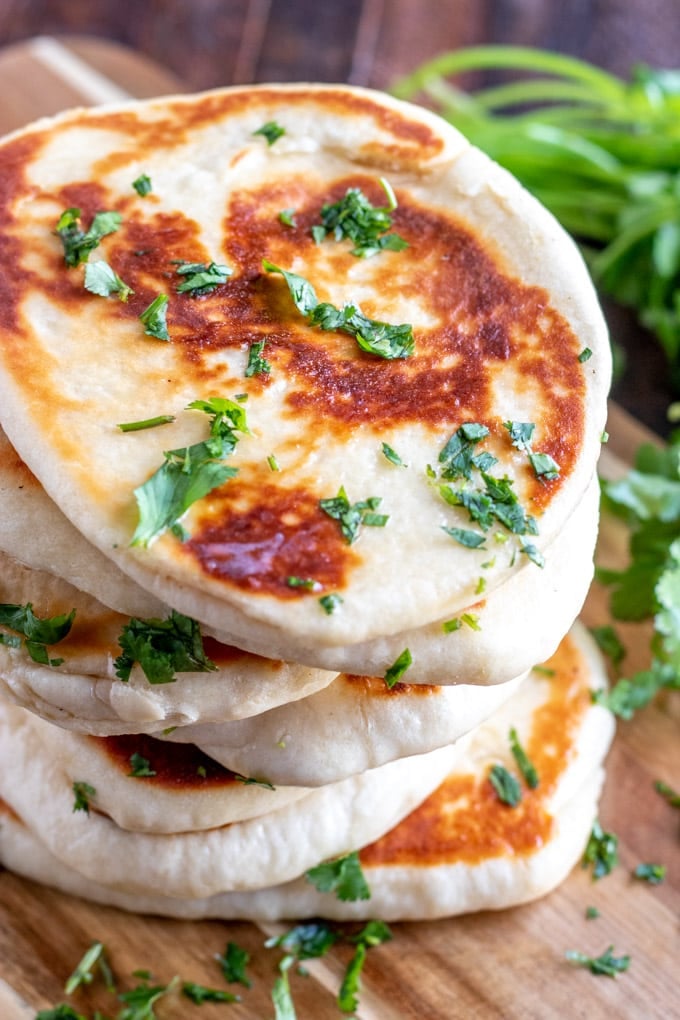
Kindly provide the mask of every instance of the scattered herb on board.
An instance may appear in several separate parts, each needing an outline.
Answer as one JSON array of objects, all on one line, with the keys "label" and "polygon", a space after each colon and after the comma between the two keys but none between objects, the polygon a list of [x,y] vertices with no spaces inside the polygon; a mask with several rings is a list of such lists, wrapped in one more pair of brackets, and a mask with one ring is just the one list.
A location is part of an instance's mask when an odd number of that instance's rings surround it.
[{"label": "scattered herb on board", "polygon": [[654,784],[654,788],[667,802],[670,806],[677,809],[680,808],[680,794],[663,781],[657,780]]},{"label": "scattered herb on board", "polygon": [[150,685],[174,682],[176,672],[203,672],[216,671],[217,667],[205,654],[200,627],[196,621],[173,610],[170,614],[165,620],[132,618],[123,628],[118,640],[122,652],[114,661],[116,676],[124,682],[128,682],[134,664],[138,663]]},{"label": "scattered herb on board", "polygon": [[321,224],[312,228],[313,236],[316,243],[320,243],[331,234],[337,242],[348,238],[353,244],[351,254],[365,259],[385,250],[400,251],[409,245],[399,234],[389,233],[392,223],[392,214],[397,207],[397,201],[392,188],[386,178],[380,178],[379,182],[387,197],[388,206],[374,206],[360,188],[349,188],[339,201],[324,205],[321,210]]},{"label": "scattered herb on board", "polygon": [[94,977],[93,969],[97,968],[102,973],[108,990],[115,991],[115,985],[110,967],[107,960],[103,942],[95,941],[87,950],[66,982],[64,988],[65,994],[70,995],[82,985],[92,984]]},{"label": "scattered herb on board", "polygon": [[147,975],[139,984],[129,991],[121,992],[118,997],[124,1005],[123,1010],[116,1015],[116,1020],[156,1020],[155,1006],[158,1001],[173,991],[179,983],[179,979],[175,978],[166,985],[149,985],[148,980],[148,972],[141,972]]},{"label": "scattered herb on board", "polygon": [[237,432],[249,434],[245,410],[239,403],[225,398],[216,397],[209,400],[195,400],[186,409],[202,411],[210,416],[209,435],[207,439],[188,447],[166,451],[164,463],[146,482],[134,490],[139,512],[139,522],[131,541],[132,545],[146,546],[161,533],[176,524],[192,504],[237,474],[237,469],[222,462],[232,453],[238,442]]},{"label": "scattered herb on board", "polygon": [[645,881],[652,885],[657,885],[662,883],[665,878],[667,869],[665,865],[650,863],[641,863],[633,870],[633,877],[639,880]]},{"label": "scattered herb on board", "polygon": [[582,864],[584,868],[592,867],[592,878],[597,880],[610,874],[613,869],[618,863],[618,838],[615,834],[604,831],[597,819],[593,824],[590,836],[582,858]]},{"label": "scattered herb on board", "polygon": [[[48,647],[57,644],[69,634],[76,615],[76,610],[49,618],[39,618],[33,612],[32,603],[21,604],[0,604],[0,627],[5,627],[23,637],[23,643],[31,659],[38,664],[56,667],[65,661],[61,658],[49,659]],[[10,647],[19,647],[22,639],[17,636],[0,633],[0,642]]]},{"label": "scattered herb on board", "polygon": [[[421,96],[487,154],[511,171],[557,218],[574,237],[578,239],[597,287],[623,304],[634,307],[642,324],[653,331],[668,357],[674,388],[680,387],[680,192],[677,187],[679,73],[635,65],[627,82],[584,61],[546,50],[507,46],[479,46],[445,53],[420,67],[396,85],[395,94],[408,100]],[[468,93],[449,79],[474,71],[511,73],[513,79]]]},{"label": "scattered herb on board", "polygon": [[610,946],[598,957],[592,957],[575,950],[566,951],[565,958],[575,965],[587,968],[593,974],[614,977],[618,974],[629,970],[630,956],[626,955],[619,957],[613,956],[614,947]]},{"label": "scattered herb on board", "polygon": [[182,994],[196,1005],[201,1005],[207,1002],[216,1002],[233,1003],[241,1001],[241,997],[229,992],[212,988],[194,982],[184,981],[181,987]]},{"label": "scattered herb on board", "polygon": [[248,989],[253,985],[246,973],[246,968],[250,958],[250,954],[236,943],[229,941],[223,955],[216,955],[216,960],[226,981],[230,983],[239,983]]},{"label": "scattered herb on board", "polygon": [[90,252],[96,248],[104,237],[115,232],[120,228],[122,221],[122,215],[114,211],[108,211],[96,213],[88,230],[83,232],[81,224],[81,210],[73,206],[62,213],[56,225],[55,232],[61,239],[64,251],[64,260],[67,266],[73,267],[87,261]]},{"label": "scattered herb on board", "polygon": [[338,330],[353,336],[361,350],[387,360],[409,358],[413,353],[415,344],[411,324],[391,324],[366,317],[357,305],[347,304],[340,308],[326,302],[319,302],[313,287],[305,278],[283,269],[264,259],[262,265],[266,272],[283,275],[295,306],[312,324],[323,330]]}]

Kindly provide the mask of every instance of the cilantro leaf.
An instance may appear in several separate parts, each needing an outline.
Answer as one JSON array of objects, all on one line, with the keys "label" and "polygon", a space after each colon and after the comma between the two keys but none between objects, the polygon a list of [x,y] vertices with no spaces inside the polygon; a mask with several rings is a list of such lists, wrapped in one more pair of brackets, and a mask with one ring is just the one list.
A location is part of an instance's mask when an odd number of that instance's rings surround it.
[{"label": "cilantro leaf", "polygon": [[153,777],[157,775],[156,771],[152,769],[150,761],[137,752],[134,752],[130,757],[129,761],[131,770],[128,774],[129,777],[142,778]]},{"label": "cilantro leaf", "polygon": [[[76,610],[49,618],[41,619],[34,614],[32,603],[23,605],[13,604],[0,604],[0,625],[23,635],[25,647],[32,660],[39,664],[54,666],[60,665],[63,659],[50,659],[47,647],[58,643],[66,637],[70,631],[76,614]],[[18,647],[19,643],[8,636],[5,640],[0,634],[0,640],[11,647]]]},{"label": "cilantro leaf", "polygon": [[177,293],[187,293],[193,297],[201,296],[212,292],[219,286],[227,282],[233,271],[230,267],[212,262],[208,264],[179,261],[175,273],[186,278],[176,288]]},{"label": "cilantro leaf", "polygon": [[159,293],[139,316],[140,319],[145,328],[145,334],[149,335],[161,340],[169,341],[170,337],[168,332],[166,319],[169,300],[168,296],[163,293]]},{"label": "cilantro leaf", "polygon": [[266,272],[283,275],[298,311],[323,330],[339,330],[353,336],[360,348],[365,351],[387,360],[404,359],[413,354],[415,344],[412,327],[407,324],[396,325],[370,319],[355,305],[349,304],[340,309],[327,302],[319,302],[313,287],[305,278],[283,269],[264,259],[262,265]]},{"label": "cilantro leaf", "polygon": [[232,983],[239,983],[248,988],[251,988],[252,983],[246,974],[246,967],[250,959],[249,953],[234,942],[228,941],[225,952],[222,956],[216,956],[217,962],[221,969],[223,975],[227,982]]},{"label": "cilantro leaf", "polygon": [[262,340],[260,341],[255,341],[249,345],[248,362],[245,371],[245,376],[250,377],[257,375],[268,375],[271,371],[271,365],[269,361],[263,357],[263,353],[266,341]]},{"label": "cilantro leaf", "polygon": [[132,186],[141,197],[144,197],[152,191],[152,185],[151,178],[146,173],[142,173],[133,181]]},{"label": "cilantro leaf", "polygon": [[618,837],[611,833],[605,832],[597,819],[593,825],[591,832],[582,860],[582,866],[586,868],[592,865],[592,876],[595,881],[609,874],[618,863]]},{"label": "cilantro leaf", "polygon": [[364,500],[351,504],[342,485],[335,497],[319,500],[319,508],[333,519],[339,522],[341,531],[347,543],[351,544],[357,539],[362,525],[377,527],[384,527],[390,518],[386,515],[376,514],[375,511],[382,502],[381,497],[370,497]]},{"label": "cilantro leaf", "polygon": [[34,1020],[88,1020],[84,1015],[79,1013],[71,1006],[65,1003],[61,1003],[54,1007],[38,1011]]},{"label": "cilantro leaf", "polygon": [[407,466],[397,452],[387,443],[383,442],[381,445],[382,452],[387,460],[396,466],[407,467]]},{"label": "cilantro leaf", "polygon": [[118,230],[122,222],[122,215],[114,211],[96,212],[88,231],[84,232],[80,224],[81,210],[73,206],[62,213],[56,225],[55,232],[61,239],[64,251],[64,258],[66,265],[73,267],[87,261],[90,252],[98,246],[103,237]]},{"label": "cilantro leaf", "polygon": [[319,598],[319,603],[327,615],[332,615],[335,611],[344,601],[338,593],[330,593]]},{"label": "cilantro leaf", "polygon": [[535,427],[535,423],[512,421],[506,421],[503,426],[508,430],[513,446],[520,450],[527,452],[531,449],[531,441]]},{"label": "cilantro leaf", "polygon": [[74,796],[73,812],[82,811],[89,815],[90,799],[96,795],[96,789],[91,785],[84,781],[74,781],[72,785]]},{"label": "cilantro leaf", "polygon": [[409,649],[405,648],[402,652],[387,670],[384,676],[385,683],[388,689],[392,689],[405,673],[412,664],[412,655]]},{"label": "cilantro leaf", "polygon": [[521,788],[517,779],[503,766],[499,764],[492,765],[489,775],[489,779],[500,801],[505,804],[511,807],[517,806],[520,802],[522,798]]},{"label": "cilantro leaf", "polygon": [[278,215],[279,221],[284,225],[293,228],[297,226],[295,215],[295,208],[288,208],[280,211]]},{"label": "cilantro leaf", "polygon": [[627,971],[630,964],[630,956],[626,955],[619,957],[612,956],[614,948],[612,944],[600,956],[595,958],[574,950],[567,951],[565,955],[567,960],[576,965],[585,967],[590,970],[592,974],[614,977],[619,973]]},{"label": "cilantro leaf", "polygon": [[665,865],[649,863],[642,863],[637,865],[633,872],[633,876],[637,879],[645,881],[652,885],[656,885],[662,883],[665,877],[667,869]]},{"label": "cilantro leaf", "polygon": [[198,400],[191,403],[187,408],[203,411],[211,416],[209,439],[187,447],[164,452],[165,461],[148,480],[134,491],[139,511],[139,522],[131,541],[132,545],[146,546],[157,536],[177,523],[192,504],[237,474],[238,470],[220,462],[234,450],[238,440],[235,432],[249,433],[245,411],[241,405],[226,398],[213,398],[207,401]]},{"label": "cilantro leaf", "polygon": [[121,301],[127,302],[129,295],[135,293],[104,260],[88,261],[85,267],[84,285],[86,289],[94,294],[105,297],[117,294]]},{"label": "cilantro leaf", "polygon": [[457,542],[462,545],[468,548],[487,548],[484,544],[485,540],[485,536],[477,532],[467,529],[442,526],[442,530]]},{"label": "cilantro leaf", "polygon": [[175,681],[175,672],[202,672],[215,671],[218,667],[205,655],[199,623],[172,609],[170,614],[165,620],[132,618],[123,628],[118,642],[123,653],[115,659],[114,664],[117,677],[128,682],[134,664],[138,662],[149,684],[162,684]]},{"label": "cilantro leaf", "polygon": [[207,987],[203,985],[187,981],[182,982],[182,994],[191,1000],[194,1004],[201,1005],[206,1002],[224,1002],[231,1003],[240,1002],[240,996],[224,991]]},{"label": "cilantro leaf", "polygon": [[322,863],[306,872],[304,877],[321,892],[333,892],[340,901],[347,901],[366,900],[370,898],[370,890],[360,866],[358,853],[352,852],[342,857]]},{"label": "cilantro leaf", "polygon": [[519,740],[517,732],[515,728],[511,728],[509,734],[510,746],[512,754],[519,769],[529,788],[534,789],[538,787],[539,783],[539,778],[537,770],[527,755]]},{"label": "cilantro leaf", "polygon": [[473,452],[476,445],[489,435],[489,429],[480,423],[470,422],[462,424],[449,439],[440,452],[438,459],[441,466],[441,477],[447,480],[455,480],[462,477],[470,480],[472,469],[475,465]]},{"label": "cilantro leaf", "polygon": [[408,243],[397,234],[387,233],[392,225],[392,213],[397,206],[396,198],[391,187],[385,179],[381,178],[380,183],[387,195],[389,204],[385,207],[375,207],[359,188],[349,188],[342,199],[335,203],[324,205],[321,210],[321,227],[316,225],[313,236],[317,244],[327,236],[332,235],[337,242],[348,238],[354,245],[350,254],[364,258],[370,257],[383,250],[398,251],[408,247]]},{"label": "cilantro leaf", "polygon": [[268,146],[272,146],[276,141],[286,133],[284,128],[275,121],[268,121],[253,132],[253,135],[262,135],[266,140]]},{"label": "cilantro leaf", "polygon": [[125,1008],[117,1015],[116,1020],[156,1020],[155,1005],[158,1001],[175,988],[178,979],[174,979],[167,986],[160,985],[152,986],[145,980],[131,990],[119,994],[119,1000],[125,1004]]},{"label": "cilantro leaf", "polygon": [[269,938],[265,943],[266,948],[281,948],[289,955],[299,960],[318,958],[326,954],[339,939],[340,935],[326,921],[300,923],[283,934]]}]

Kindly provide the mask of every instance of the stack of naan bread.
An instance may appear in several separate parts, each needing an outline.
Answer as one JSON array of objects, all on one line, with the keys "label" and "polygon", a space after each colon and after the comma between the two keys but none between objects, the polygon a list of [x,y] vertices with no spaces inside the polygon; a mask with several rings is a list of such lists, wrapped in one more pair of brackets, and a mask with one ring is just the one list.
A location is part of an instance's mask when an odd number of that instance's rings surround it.
[{"label": "stack of naan bread", "polygon": [[[241,88],[65,114],[14,134],[1,143],[0,488],[4,521],[0,533],[0,860],[20,873],[105,903],[187,917],[431,917],[519,903],[547,891],[565,876],[581,852],[594,817],[612,722],[589,696],[605,675],[585,632],[572,628],[590,582],[599,505],[595,471],[604,425],[611,356],[603,322],[581,257],[554,221],[517,183],[434,115],[379,94],[348,87],[300,85]],[[358,850],[372,898],[347,901],[317,889],[305,872]],[[323,230],[323,211],[349,194],[384,216],[369,252],[341,228]],[[488,779],[499,764],[520,780],[520,802],[508,805]],[[511,729],[539,774],[535,789],[520,775],[509,745]],[[170,676],[154,672],[159,647],[172,646]]]}]

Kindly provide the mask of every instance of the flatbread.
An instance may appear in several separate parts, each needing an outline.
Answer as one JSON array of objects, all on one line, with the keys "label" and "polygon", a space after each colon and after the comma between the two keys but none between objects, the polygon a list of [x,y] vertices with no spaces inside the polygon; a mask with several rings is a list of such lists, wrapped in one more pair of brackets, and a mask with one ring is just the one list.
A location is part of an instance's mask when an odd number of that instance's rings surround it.
[{"label": "flatbread", "polygon": [[[344,902],[320,893],[302,878],[278,887],[191,900],[152,895],[133,897],[118,890],[103,870],[97,879],[88,878],[52,855],[46,844],[6,807],[0,831],[0,858],[13,870],[76,895],[127,909],[177,917],[269,920],[322,916],[346,921],[379,917],[387,921],[429,919],[484,909],[501,909],[542,896],[563,880],[581,855],[594,819],[603,778],[602,763],[615,729],[611,714],[592,703],[589,691],[605,682],[604,664],[589,638],[580,629],[573,632],[551,662],[555,676],[533,673],[523,691],[474,736],[465,757],[439,789],[391,832],[361,852],[360,859],[372,893],[368,901]],[[499,762],[514,770],[508,750],[508,728],[514,725],[539,774],[540,784],[534,791],[524,787],[521,803],[515,809],[499,802],[487,779],[490,765]]]},{"label": "flatbread", "polygon": [[[591,579],[598,518],[599,484],[595,476],[578,506],[546,552],[545,568],[522,571],[490,594],[480,593],[466,612],[474,617],[479,627],[462,626],[453,638],[440,620],[426,626],[361,643],[329,647],[310,647],[300,651],[294,638],[290,644],[269,625],[250,623],[247,635],[239,634],[235,640],[252,652],[267,657],[273,647],[282,648],[287,655],[301,654],[305,663],[335,672],[382,676],[406,647],[413,657],[407,682],[439,685],[455,683],[479,684],[504,683],[550,655],[580,610]],[[130,616],[166,617],[170,610],[119,570],[75,529],[25,466],[0,430],[0,505],[7,527],[0,534],[0,548],[23,563],[59,575],[76,587],[95,596],[102,603]],[[216,637],[229,644],[234,636],[210,631]],[[489,567],[480,574],[480,584],[485,583]]]},{"label": "flatbread", "polygon": [[260,712],[319,690],[337,674],[252,655],[237,648],[206,640],[204,648],[218,669],[214,672],[178,673],[174,683],[150,684],[137,665],[126,683],[115,677],[115,658],[122,653],[117,640],[128,620],[52,574],[28,568],[0,553],[0,602],[15,605],[31,604],[37,617],[47,618],[77,610],[71,632],[57,645],[50,646],[50,658],[64,661],[55,667],[34,662],[23,645],[15,648],[0,642],[0,693],[51,722],[99,735],[141,732],[155,733],[174,725],[232,720]]},{"label": "flatbread", "polygon": [[[57,504],[89,541],[156,597],[242,643],[251,623],[267,623],[296,662],[310,649],[356,643],[426,625],[473,603],[483,563],[493,557],[488,593],[518,571],[537,569],[520,550],[527,542],[544,552],[575,510],[593,476],[604,420],[610,369],[609,344],[592,286],[576,248],[550,216],[511,178],[436,116],[377,93],[340,86],[249,87],[66,114],[16,133],[0,146],[0,172],[5,183],[0,211],[6,255],[0,268],[6,301],[0,332],[0,420],[14,446]],[[138,518],[133,492],[163,464],[163,450],[185,448],[208,437],[207,414],[186,408],[193,400],[246,394],[249,428],[228,460],[240,473],[191,507],[183,519],[187,541],[168,530],[145,548],[129,546]],[[493,525],[482,548],[461,546],[441,528],[471,529],[467,512],[445,503],[428,472],[458,427],[471,421],[489,427],[483,450],[498,457],[494,477],[511,479],[521,506],[537,520],[539,536],[519,537]],[[353,336],[314,328],[294,306],[284,280],[263,270],[263,257],[312,281],[322,302],[359,304],[368,317],[414,326],[415,354],[390,361],[359,350]],[[309,234],[323,204],[341,198],[349,187],[360,187],[379,205],[381,175],[387,177],[399,200],[393,226],[410,247],[360,260],[332,239],[316,245]],[[118,210],[124,220],[90,258],[105,259],[135,292],[126,303],[85,291],[81,269],[67,270],[54,224],[68,206],[81,209],[86,230],[96,210]],[[386,526],[366,527],[353,545],[318,502],[335,497],[343,486],[350,503],[379,499]],[[234,271],[227,284],[200,298],[177,294],[173,260],[227,263]],[[534,422],[533,451],[551,456],[560,467],[557,479],[538,478],[504,426],[507,421]],[[167,343],[146,335],[138,317],[161,290],[170,293]],[[264,338],[271,373],[245,377],[249,347]],[[159,414],[175,415],[171,425],[123,434],[116,424]],[[153,193],[142,199],[131,186],[142,171],[151,176]],[[272,120],[286,133],[271,145],[256,130]],[[319,605],[319,594],[343,596],[340,609],[329,616]],[[395,466],[380,451],[386,441],[408,467]],[[279,211],[294,207],[297,226],[281,223]],[[291,577],[314,582],[314,590],[290,582]]]},{"label": "flatbread", "polygon": [[[307,793],[304,797],[254,818],[202,831],[161,834],[125,830],[97,810],[96,792],[89,811],[74,810],[74,791],[68,777],[42,745],[33,714],[6,703],[0,705],[0,796],[59,860],[96,882],[105,872],[107,883],[123,892],[189,898],[210,896],[226,890],[251,889],[292,879],[321,860],[345,854],[373,840],[391,828],[441,783],[462,748],[447,747],[421,756],[396,761],[366,773]],[[89,777],[82,773],[77,780],[89,784]]]}]

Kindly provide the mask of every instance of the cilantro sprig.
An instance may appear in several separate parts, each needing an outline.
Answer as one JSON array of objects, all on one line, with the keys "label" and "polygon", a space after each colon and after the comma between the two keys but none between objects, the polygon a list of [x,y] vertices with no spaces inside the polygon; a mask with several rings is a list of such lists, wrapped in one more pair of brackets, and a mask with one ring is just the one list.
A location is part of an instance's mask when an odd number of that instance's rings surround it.
[{"label": "cilantro sprig", "polygon": [[124,682],[128,682],[134,665],[138,663],[150,685],[174,682],[176,672],[207,672],[216,671],[217,667],[205,654],[199,623],[173,610],[165,620],[132,618],[123,628],[119,640],[121,654],[114,661],[116,676]]},{"label": "cilantro sprig", "polygon": [[383,527],[388,523],[389,515],[375,513],[382,501],[382,497],[369,497],[353,504],[349,502],[344,486],[341,486],[336,496],[319,500],[319,506],[322,511],[339,523],[341,531],[347,543],[352,544],[358,537],[362,526]]},{"label": "cilantro sprig", "polygon": [[96,213],[88,230],[83,232],[81,221],[81,208],[72,207],[62,212],[54,230],[62,242],[64,253],[64,260],[67,266],[74,267],[86,261],[91,251],[98,247],[103,237],[115,232],[120,228],[122,221],[122,215],[115,211],[104,211]]},{"label": "cilantro sprig", "polygon": [[624,955],[616,958],[613,954],[614,946],[610,945],[599,957],[592,957],[577,950],[570,950],[565,953],[566,959],[575,965],[585,967],[594,975],[615,977],[620,973],[627,971],[630,965],[630,955]]},{"label": "cilantro sprig", "polygon": [[203,411],[210,416],[210,430],[208,439],[188,447],[165,451],[165,461],[148,480],[134,491],[139,511],[139,521],[131,542],[133,546],[148,546],[152,540],[179,521],[192,504],[237,474],[237,468],[224,464],[224,459],[232,453],[238,442],[237,432],[249,434],[245,410],[238,402],[219,397],[206,400],[195,400],[186,409]]},{"label": "cilantro sprig", "polygon": [[[76,615],[76,610],[49,618],[40,618],[34,614],[32,603],[20,604],[0,604],[0,627],[5,627],[22,637],[24,646],[33,661],[41,665],[60,666],[64,659],[50,659],[47,648],[62,641],[69,633]],[[11,647],[19,647],[22,642],[20,637],[0,633],[0,642]]]},{"label": "cilantro sprig", "polygon": [[354,244],[351,254],[357,257],[366,258],[373,256],[384,250],[399,251],[408,247],[408,243],[397,233],[388,233],[392,225],[392,213],[397,207],[397,201],[392,188],[385,178],[380,178],[379,182],[387,197],[388,202],[387,206],[381,207],[374,206],[360,188],[349,188],[343,198],[332,204],[325,204],[321,210],[321,225],[312,226],[312,233],[316,243],[320,243],[328,236],[333,236],[336,241],[348,239]]},{"label": "cilantro sprig", "polygon": [[299,275],[283,269],[264,259],[262,265],[266,272],[283,275],[296,307],[312,324],[326,331],[339,330],[352,336],[363,351],[387,360],[403,359],[413,355],[415,345],[412,326],[408,324],[392,324],[367,318],[356,304],[346,304],[341,309],[328,302],[319,302],[312,284]]}]

